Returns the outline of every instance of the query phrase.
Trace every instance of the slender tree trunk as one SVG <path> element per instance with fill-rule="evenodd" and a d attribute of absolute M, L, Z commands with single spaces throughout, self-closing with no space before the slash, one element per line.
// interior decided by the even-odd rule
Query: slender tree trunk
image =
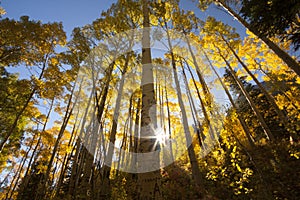
<path fill-rule="evenodd" d="M 127 148 L 127 139 L 128 127 L 129 125 L 128 120 L 125 124 L 123 132 L 123 136 L 120 148 L 120 150 L 118 162 L 116 174 L 116 177 L 118 177 L 119 173 L 120 165 L 124 166 L 123 165 L 126 158 L 128 162 L 129 161 L 131 160 L 129 160 L 130 158 L 125 157 L 125 152 Z"/>
<path fill-rule="evenodd" d="M 192 57 L 193 63 L 196 69 L 196 72 L 198 76 L 199 80 L 203 90 L 204 98 L 205 100 L 203 101 L 200 97 L 200 93 L 198 93 L 199 98 L 201 103 L 202 109 L 204 108 L 205 110 L 203 110 L 204 116 L 206 112 L 205 105 L 206 106 L 207 106 L 210 113 L 213 118 L 214 114 L 212 110 L 212 101 L 213 99 L 208 87 L 201 72 L 195 55 L 192 49 L 189 39 L 185 33 L 185 38 L 188 45 L 188 48 L 190 53 Z M 216 139 L 217 135 L 215 128 L 216 127 L 213 127 L 211 122 L 209 119 L 208 115 L 205 116 L 205 117 L 207 121 L 209 128 L 211 138 L 214 142 L 216 140 L 220 147 L 220 143 L 219 140 Z M 188 65 L 187 61 L 186 64 Z M 191 71 L 190 72 L 192 75 Z"/>
<path fill-rule="evenodd" d="M 134 108 L 134 93 L 133 93 L 130 98 L 130 105 L 128 113 L 129 111 L 129 152 L 134 152 L 134 141 L 133 128 L 133 124 L 134 120 L 133 122 Z M 131 167 L 132 165 L 133 158 L 133 154 L 132 153 L 129 159 L 128 157 L 130 164 L 127 166 Z M 131 179 L 131 176 L 130 177 Z"/>
<path fill-rule="evenodd" d="M 80 161 L 81 164 L 79 165 L 78 169 L 81 175 L 76 177 L 75 185 L 76 191 L 80 196 L 81 194 L 83 199 L 94 199 L 96 193 L 93 189 L 93 182 L 92 178 L 94 173 L 95 167 L 94 163 L 95 153 L 98 142 L 99 132 L 101 133 L 101 120 L 103 109 L 102 111 L 94 112 L 99 106 L 98 98 L 96 88 L 96 83 L 98 79 L 99 71 L 94 70 L 95 64 L 93 59 L 91 65 L 92 69 L 91 74 L 92 75 L 93 89 L 90 95 L 89 100 L 89 106 L 91 105 L 91 117 L 85 130 L 81 129 L 81 135 L 84 130 L 85 133 L 83 141 L 83 145 L 80 154 L 81 154 Z M 111 78 L 111 74 L 113 69 L 114 62 L 105 70 L 109 77 L 106 77 L 107 84 Z M 100 92 L 107 96 L 108 85 L 105 85 L 105 89 Z M 105 104 L 106 96 L 101 99 L 100 106 Z M 95 94 L 95 105 L 93 105 L 92 101 L 92 94 Z M 83 124 L 82 122 L 82 129 L 84 126 L 86 121 L 85 119 Z M 90 111 L 87 109 L 85 115 Z M 95 110 L 93 106 L 95 106 Z M 86 119 L 86 115 L 84 118 Z"/>
<path fill-rule="evenodd" d="M 274 140 L 274 137 L 272 133 L 266 123 L 263 117 L 260 113 L 258 109 L 252 100 L 251 96 L 249 94 L 244 87 L 242 83 L 236 75 L 233 69 L 229 63 L 223 55 L 218 47 L 216 47 L 218 50 L 218 52 L 221 57 L 226 64 L 235 81 L 236 81 L 239 87 L 249 103 L 253 111 L 257 117 L 259 122 L 261 125 L 263 129 L 264 133 L 269 140 L 272 141 Z"/>
<path fill-rule="evenodd" d="M 205 96 L 206 101 L 205 102 L 210 108 L 212 107 L 211 103 L 212 101 L 212 97 L 209 90 L 207 85 L 202 74 L 201 73 L 200 68 L 196 59 L 196 57 L 193 51 L 188 37 L 185 35 L 188 46 L 189 51 L 192 57 L 193 63 L 196 69 L 196 72 L 198 76 L 200 82 L 203 90 L 203 92 Z M 186 64 L 188 64 L 187 61 Z"/>
<path fill-rule="evenodd" d="M 93 168 L 94 154 L 97 143 L 96 139 L 98 135 L 100 125 L 98 121 L 99 115 L 92 111 L 91 119 L 87 125 L 87 118 L 89 113 L 90 115 L 89 108 L 93 109 L 92 98 L 94 91 L 92 91 L 89 98 L 87 107 L 86 107 L 81 127 L 79 136 L 77 140 L 77 144 L 76 151 L 73 164 L 72 169 L 69 187 L 69 194 L 73 195 L 76 198 L 83 199 L 93 199 L 94 193 L 91 192 L 92 186 L 90 178 L 93 173 Z"/>
<path fill-rule="evenodd" d="M 154 87 L 153 70 L 151 54 L 150 41 L 150 21 L 149 0 L 142 0 L 143 21 L 143 25 L 142 54 L 142 66 L 143 64 L 142 73 L 142 99 L 141 122 L 141 127 L 139 148 L 138 152 L 148 157 L 145 159 L 148 164 L 139 162 L 138 164 L 139 169 L 143 165 L 152 166 L 151 170 L 156 170 L 152 171 L 138 174 L 138 199 L 144 200 L 153 199 L 162 199 L 161 184 L 160 165 L 159 152 L 157 148 L 156 143 L 155 134 L 153 129 L 156 129 L 156 104 Z"/>
<path fill-rule="evenodd" d="M 56 154 L 59 146 L 60 141 L 67 126 L 69 120 L 72 114 L 73 108 L 71 104 L 72 104 L 72 99 L 75 87 L 76 86 L 74 86 L 70 95 L 65 114 L 62 125 L 59 132 L 55 143 L 53 149 L 47 168 L 45 175 L 42 179 L 43 179 L 40 184 L 40 189 L 37 193 L 37 199 L 41 199 L 46 197 L 45 196 L 49 181 L 48 179 L 50 178 L 50 173 L 54 160 Z"/>
<path fill-rule="evenodd" d="M 112 161 L 114 152 L 117 129 L 118 121 L 120 113 L 121 101 L 123 96 L 123 92 L 125 80 L 125 76 L 129 63 L 130 54 L 128 53 L 126 57 L 126 59 L 124 67 L 122 72 L 122 76 L 120 82 L 118 90 L 118 93 L 115 105 L 114 113 L 113 115 L 112 128 L 111 128 L 109 141 L 107 153 L 105 159 L 104 171 L 103 176 L 103 191 L 104 193 L 102 195 L 110 196 L 110 194 L 109 179 L 112 165 Z"/>
<path fill-rule="evenodd" d="M 56 188 L 56 192 L 55 196 L 59 196 L 60 194 L 61 185 L 62 185 L 64 177 L 65 177 L 68 164 L 71 158 L 71 154 L 72 155 L 75 148 L 75 145 L 74 145 L 71 152 L 70 153 L 66 153 L 64 157 L 62 162 L 62 166 L 60 170 L 60 175 L 57 184 Z M 76 130 L 77 128 L 76 124 L 78 119 L 78 114 L 75 119 L 75 124 L 73 126 L 71 134 L 71 137 L 68 143 L 68 147 L 72 147 L 71 146 L 74 142 L 74 140 L 76 136 L 74 136 L 77 130 Z"/>
<path fill-rule="evenodd" d="M 192 109 L 192 113 L 194 121 L 195 131 L 197 135 L 199 144 L 201 147 L 205 147 L 202 145 L 204 144 L 203 137 L 203 128 L 201 124 L 200 123 L 199 119 L 200 119 L 197 113 L 197 110 L 189 87 L 187 78 L 184 67 L 182 61 L 181 63 L 182 71 L 184 76 L 184 80 L 186 87 L 187 92 L 188 90 L 188 94 L 190 105 Z"/>
<path fill-rule="evenodd" d="M 160 127 L 164 128 L 164 117 L 163 102 L 163 95 L 161 86 L 158 82 L 158 80 L 156 81 L 157 85 L 159 85 L 158 88 L 158 94 L 160 113 Z"/>
<path fill-rule="evenodd" d="M 278 83 L 278 81 L 273 78 L 270 74 L 271 73 L 269 73 L 263 69 L 260 63 L 255 59 L 253 59 L 256 64 L 258 65 L 259 69 L 262 73 L 268 77 L 273 84 L 273 85 L 277 86 L 275 87 L 280 89 L 282 93 L 279 94 L 282 94 L 290 103 L 291 101 L 291 105 L 295 108 L 293 109 L 298 109 L 298 107 L 285 92 L 285 91 L 289 89 L 285 84 Z"/>
<path fill-rule="evenodd" d="M 27 108 L 35 93 L 37 89 L 38 88 L 34 88 L 30 94 L 28 98 L 22 108 L 17 114 L 15 119 L 8 133 L 5 135 L 0 143 L 0 153 L 1 153 L 6 143 L 11 135 L 12 135 L 18 124 L 18 122 L 26 109 Z M 44 72 L 46 68 L 46 64 L 48 59 L 48 55 L 46 55 L 45 60 L 43 64 L 42 70 L 39 76 L 38 80 L 41 80 L 43 76 Z"/>
<path fill-rule="evenodd" d="M 236 112 L 238 110 L 236 105 L 229 91 L 224 83 L 222 79 L 219 75 L 218 73 L 212 64 L 206 53 L 204 51 L 204 54 L 206 58 L 209 63 L 210 67 L 214 72 L 216 75 L 222 86 L 222 87 L 226 93 L 233 108 Z M 255 148 L 254 140 L 248 127 L 243 117 L 240 113 L 237 113 L 237 116 L 239 121 L 242 126 L 245 133 L 250 146 L 253 148 L 254 146 Z"/>
<path fill-rule="evenodd" d="M 13 193 L 17 185 L 17 182 L 20 177 L 20 173 L 22 173 L 22 169 L 24 165 L 25 161 L 26 163 L 26 159 L 27 158 L 23 157 L 20 163 L 20 164 L 17 169 L 15 174 L 14 175 L 13 179 L 10 182 L 10 186 L 7 191 L 5 196 L 4 200 L 8 200 L 12 199 Z M 28 154 L 31 149 L 29 148 L 27 152 L 25 153 Z"/>
<path fill-rule="evenodd" d="M 294 128 L 290 126 L 288 120 L 288 116 L 284 114 L 282 110 L 281 111 L 275 101 L 274 97 L 271 95 L 269 93 L 249 69 L 247 66 L 240 58 L 232 48 L 228 42 L 223 36 L 222 34 L 219 35 L 223 38 L 222 39 L 226 44 L 235 57 L 242 66 L 251 77 L 258 86 L 267 99 L 270 104 L 271 104 L 285 128 L 290 129 L 292 130 L 291 135 L 293 138 L 297 138 L 296 131 L 297 130 L 293 130 Z"/>
<path fill-rule="evenodd" d="M 12 199 L 13 194 L 15 190 L 22 173 L 23 168 L 27 159 L 28 155 L 32 148 L 34 143 L 34 141 L 36 137 L 36 135 L 33 136 L 35 137 L 33 137 L 30 145 L 25 155 L 22 159 L 16 173 L 15 174 L 11 182 L 11 184 L 9 190 L 8 190 L 6 195 L 6 199 Z M 10 191 L 11 188 L 11 193 Z M 8 194 L 10 193 L 10 195 Z M 9 195 L 9 198 L 8 196 Z"/>
<path fill-rule="evenodd" d="M 118 91 L 117 99 L 116 100 L 114 112 L 112 126 L 110 136 L 110 141 L 106 158 L 105 162 L 106 164 L 104 168 L 104 177 L 109 179 L 110 172 L 111 170 L 112 158 L 113 156 L 115 143 L 117 130 L 118 121 L 120 113 L 121 102 L 123 95 L 123 91 L 125 80 L 125 76 L 129 63 L 129 58 L 130 54 L 127 54 L 125 63 L 123 71 L 122 70 L 122 75 L 119 86 Z"/>
<path fill-rule="evenodd" d="M 120 151 L 119 156 L 117 169 L 116 172 L 116 177 L 118 177 L 121 164 L 123 166 L 125 158 L 125 154 L 127 143 L 127 138 L 128 132 L 131 134 L 130 128 L 131 130 L 132 108 L 132 95 L 129 102 L 128 114 L 127 118 L 125 122 L 123 133 L 123 136 L 120 148 L 119 147 Z M 129 149 L 132 149 L 132 146 L 131 135 L 130 134 L 129 140 Z M 131 164 L 131 157 L 128 157 L 127 160 L 128 165 L 130 166 Z"/>
<path fill-rule="evenodd" d="M 177 73 L 175 56 L 174 56 L 172 43 L 171 42 L 168 28 L 166 22 L 165 24 L 167 34 L 168 44 L 168 45 L 170 49 L 171 59 L 173 74 L 175 82 L 178 100 L 178 101 L 182 116 L 182 121 L 186 140 L 186 144 L 188 149 L 188 153 L 191 165 L 193 178 L 195 182 L 198 186 L 203 186 L 202 180 L 199 168 L 194 149 L 194 144 L 193 146 L 191 134 L 189 128 L 188 120 L 183 100 L 178 77 Z M 200 194 L 203 191 L 199 191 Z"/>
<path fill-rule="evenodd" d="M 19 188 L 18 194 L 18 198 L 22 199 L 22 195 L 23 191 L 27 188 L 28 184 L 28 180 L 27 178 L 29 174 L 30 170 L 31 170 L 35 163 L 36 162 L 33 162 L 34 157 L 38 155 L 36 155 L 36 151 L 37 151 L 39 146 L 42 139 L 41 135 L 40 134 L 37 142 L 33 150 L 26 169 L 23 180 L 22 186 L 23 187 Z M 46 129 L 47 124 L 51 113 L 53 108 L 54 102 L 54 98 L 53 98 L 50 104 L 50 107 L 48 113 L 47 113 L 45 121 L 41 132 L 44 132 Z"/>
<path fill-rule="evenodd" d="M 241 17 L 236 13 L 228 6 L 224 2 L 223 0 L 214 0 L 220 5 L 231 15 L 236 19 L 244 26 L 248 29 L 264 42 L 269 48 L 273 50 L 280 59 L 284 62 L 299 76 L 300 76 L 300 64 L 295 60 L 287 53 L 283 50 L 277 45 L 269 39 L 266 37 L 261 35 L 255 28 L 251 27 L 249 23 L 248 23 Z"/>
<path fill-rule="evenodd" d="M 0 185 L 1 189 L 3 184 L 4 186 L 4 183 L 6 183 L 11 173 L 13 173 L 13 167 L 5 176 L 1 182 Z"/>
<path fill-rule="evenodd" d="M 288 120 L 284 113 L 280 110 L 276 103 L 274 99 L 267 91 L 258 80 L 252 73 L 247 66 L 240 58 L 232 48 L 228 42 L 223 36 L 221 33 L 221 37 L 228 47 L 238 61 L 259 87 L 268 100 L 271 105 L 272 105 L 280 119 L 281 119 L 285 126 L 288 127 Z"/>
<path fill-rule="evenodd" d="M 76 197 L 77 189 L 76 191 L 78 180 L 79 180 L 79 176 L 81 176 L 81 172 L 82 166 L 79 164 L 83 157 L 85 153 L 84 149 L 83 144 L 84 141 L 82 140 L 83 136 L 83 131 L 84 127 L 86 124 L 88 112 L 90 108 L 92 100 L 93 92 L 94 91 L 92 91 L 89 97 L 87 106 L 86 106 L 84 114 L 82 118 L 81 126 L 79 135 L 76 142 L 75 146 L 76 146 L 75 154 L 73 158 L 73 162 L 71 170 L 69 186 L 68 190 L 68 194 L 69 194 L 74 197 Z M 99 119 L 99 114 L 98 112 L 97 119 Z M 99 108 L 98 104 L 97 103 L 97 108 Z"/>
<path fill-rule="evenodd" d="M 160 104 L 160 126 L 162 130 L 163 130 L 161 134 L 163 134 L 164 141 L 161 145 L 163 150 L 163 154 L 162 161 L 164 164 L 164 166 L 174 162 L 174 157 L 173 159 L 171 136 L 170 134 L 166 132 L 165 116 L 164 109 L 164 93 L 163 89 L 160 84 L 159 87 L 159 96 L 158 96 Z"/>
<path fill-rule="evenodd" d="M 188 149 L 188 153 L 192 169 L 192 172 L 193 178 L 195 182 L 198 186 L 202 186 L 202 180 L 199 168 L 194 149 L 194 145 L 192 143 L 192 139 L 187 119 L 187 115 L 185 109 L 181 91 L 179 81 L 177 74 L 175 59 L 172 51 L 172 47 L 169 48 L 171 48 L 171 52 L 172 64 L 173 74 L 175 81 L 176 89 L 177 93 L 178 101 L 180 108 L 182 116 L 182 121 L 184 129 L 186 140 L 187 147 Z M 169 44 L 170 46 L 170 41 Z"/>
<path fill-rule="evenodd" d="M 102 115 L 104 111 L 105 103 L 107 98 L 108 92 L 109 87 L 112 76 L 113 69 L 115 65 L 115 64 L 114 60 L 109 66 L 106 73 L 106 81 L 104 86 L 104 90 L 100 93 L 104 93 L 103 94 L 101 98 L 100 103 L 97 94 L 95 95 L 96 99 L 97 107 L 98 115 L 97 113 L 99 123 L 101 123 Z"/>
<path fill-rule="evenodd" d="M 95 152 L 98 141 L 98 137 L 100 128 L 100 125 L 96 118 L 95 112 L 92 112 L 93 115 L 91 119 L 90 123 L 87 128 L 84 140 L 84 145 L 82 151 L 83 156 L 82 157 L 82 163 L 81 167 L 82 173 L 81 172 L 80 182 L 78 185 L 78 191 L 80 195 L 84 195 L 83 199 L 93 199 L 94 194 L 92 190 L 92 183 L 91 178 L 93 174 L 94 169 L 93 165 Z"/>
<path fill-rule="evenodd" d="M 137 171 L 138 164 L 137 161 L 137 156 L 139 144 L 140 126 L 141 102 L 141 98 L 138 97 L 137 106 L 136 106 L 134 130 L 134 142 L 133 146 L 134 150 L 132 151 L 136 154 L 133 154 L 131 169 L 133 169 L 133 171 Z M 138 177 L 137 174 L 133 173 L 132 175 L 132 179 L 136 181 Z"/>
<path fill-rule="evenodd" d="M 170 141 L 172 141 L 172 134 L 171 119 L 171 115 L 169 106 L 169 102 L 167 89 L 166 84 L 167 86 L 166 79 L 165 77 L 165 85 L 164 90 L 165 88 L 166 104 L 167 108 L 168 122 L 168 127 L 169 133 L 168 131 Z M 169 146 L 170 152 L 171 161 L 174 161 L 174 155 L 172 147 L 172 142 L 169 142 Z"/>
<path fill-rule="evenodd" d="M 77 191 L 76 188 L 78 188 L 79 181 L 81 172 L 85 173 L 85 177 L 89 176 L 90 175 L 90 171 L 84 171 L 84 166 L 87 167 L 84 163 L 87 161 L 91 164 L 90 160 L 93 160 L 93 158 L 82 143 L 85 141 L 82 141 L 83 133 L 84 126 L 86 125 L 86 121 L 88 113 L 89 108 L 90 109 L 92 98 L 93 92 L 95 92 L 95 99 L 97 111 L 97 120 L 100 125 L 102 122 L 102 116 L 104 112 L 105 103 L 107 99 L 108 91 L 110 83 L 115 62 L 112 62 L 106 70 L 105 75 L 105 81 L 103 90 L 101 90 L 101 94 L 99 98 L 96 90 L 92 91 L 89 98 L 87 107 L 84 114 L 82 121 L 82 126 L 81 128 L 79 137 L 77 138 L 75 154 L 73 158 L 73 162 L 71 170 L 70 183 L 69 182 L 68 194 L 69 194 L 75 198 L 78 195 L 76 194 L 83 191 Z M 92 75 L 94 76 L 94 71 L 92 71 Z M 104 138 L 102 137 L 102 141 L 104 142 Z M 93 81 L 94 87 L 95 89 L 95 84 Z M 85 180 L 87 179 L 86 177 Z M 100 191 L 99 194 L 100 196 Z"/>
<path fill-rule="evenodd" d="M 197 85 L 193 74 L 190 68 L 190 67 L 186 61 L 185 62 L 189 71 L 195 88 L 197 93 L 198 98 L 200 102 L 201 108 L 204 115 L 205 120 L 208 127 L 209 133 L 210 136 L 213 141 L 214 138 L 214 130 L 212 125 L 211 124 L 210 118 L 204 102 L 202 99 L 199 89 Z M 206 148 L 206 144 L 204 143 L 203 142 L 203 147 Z"/>

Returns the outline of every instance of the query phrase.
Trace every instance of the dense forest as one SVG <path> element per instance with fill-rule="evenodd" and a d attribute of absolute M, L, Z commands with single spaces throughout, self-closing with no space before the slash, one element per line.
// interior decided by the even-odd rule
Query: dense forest
<path fill-rule="evenodd" d="M 159 1 L 141 0 L 118 0 L 93 21 L 84 26 L 75 28 L 69 37 L 65 31 L 62 22 L 45 23 L 24 15 L 20 19 L 4 18 L 5 8 L 0 7 L 0 188 L 0 199 L 32 200 L 127 199 L 145 200 L 150 199 L 188 199 L 227 200 L 238 199 L 295 200 L 300 198 L 300 139 L 300 66 L 299 59 L 300 37 L 300 1 L 296 0 L 198 0 L 198 12 L 182 9 L 178 0 Z M 217 19 L 213 16 L 199 17 L 197 13 L 204 13 L 211 7 L 216 7 L 215 12 L 225 12 L 244 27 L 245 33 L 240 33 L 231 25 Z"/>

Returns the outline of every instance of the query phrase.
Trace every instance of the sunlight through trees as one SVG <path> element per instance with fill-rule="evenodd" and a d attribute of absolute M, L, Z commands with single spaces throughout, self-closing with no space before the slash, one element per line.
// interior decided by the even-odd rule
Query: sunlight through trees
<path fill-rule="evenodd" d="M 5 8 L 0 8 L 0 199 L 38 200 L 45 199 L 92 199 L 139 199 L 296 199 L 300 194 L 299 178 L 300 86 L 300 63 L 290 52 L 299 53 L 299 9 L 288 14 L 277 11 L 279 6 L 287 2 L 277 0 L 269 1 L 267 8 L 272 14 L 273 23 L 262 11 L 262 7 L 253 6 L 259 1 L 199 0 L 197 12 L 182 9 L 178 0 L 161 1 L 135 0 L 120 0 L 114 3 L 95 20 L 84 26 L 75 28 L 69 38 L 63 28 L 63 23 L 53 22 L 46 23 L 23 16 L 19 19 L 4 18 Z M 242 37 L 234 27 L 211 16 L 204 18 L 197 15 L 214 6 L 223 9 L 214 12 L 226 12 L 244 26 L 246 34 Z M 295 6 L 299 8 L 298 2 L 291 1 L 285 9 Z"/>

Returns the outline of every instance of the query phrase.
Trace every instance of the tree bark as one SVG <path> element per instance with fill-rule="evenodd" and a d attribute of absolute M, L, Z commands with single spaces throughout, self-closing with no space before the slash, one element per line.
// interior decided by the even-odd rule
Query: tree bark
<path fill-rule="evenodd" d="M 214 138 L 214 130 L 212 125 L 211 124 L 210 118 L 204 102 L 202 99 L 199 89 L 196 83 L 196 81 L 192 72 L 190 68 L 190 67 L 187 62 L 185 62 L 187 66 L 188 70 L 190 73 L 194 86 L 196 90 L 197 95 L 200 102 L 201 108 L 204 115 L 205 120 L 208 127 L 209 133 L 210 136 L 213 141 Z M 203 145 L 204 149 L 206 149 L 206 145 L 204 142 Z"/>
<path fill-rule="evenodd" d="M 272 106 L 280 119 L 284 125 L 285 128 L 289 128 L 293 129 L 294 128 L 290 126 L 288 121 L 288 117 L 284 114 L 282 110 L 280 110 L 274 99 L 272 95 L 269 94 L 269 93 L 264 87 L 253 74 L 249 69 L 247 66 L 240 58 L 221 33 L 220 35 L 222 39 L 226 44 L 235 57 L 242 66 L 251 77 L 258 86 L 267 99 L 268 101 Z M 297 137 L 295 133 L 296 133 L 296 130 L 293 130 L 293 134 L 292 132 L 291 135 L 294 139 L 295 138 Z"/>
<path fill-rule="evenodd" d="M 187 119 L 187 115 L 185 109 L 183 101 L 180 87 L 179 82 L 178 76 L 177 75 L 176 66 L 173 53 L 171 51 L 172 63 L 173 73 L 175 81 L 177 94 L 178 98 L 178 101 L 180 108 L 182 116 L 182 121 L 184 129 L 186 140 L 187 147 L 188 149 L 188 153 L 192 169 L 192 172 L 193 178 L 195 182 L 198 186 L 202 186 L 202 183 L 201 176 L 199 168 L 194 149 L 194 145 L 192 143 L 192 139 Z"/>
<path fill-rule="evenodd" d="M 45 198 L 45 194 L 46 194 L 49 181 L 50 173 L 54 160 L 54 158 L 57 152 L 59 145 L 60 141 L 67 126 L 69 120 L 72 114 L 73 108 L 71 104 L 72 104 L 72 99 L 75 87 L 74 85 L 68 102 L 67 107 L 63 121 L 62 125 L 59 132 L 55 143 L 53 149 L 47 168 L 46 172 L 40 183 L 39 191 L 37 192 L 36 196 L 37 198 L 35 199 L 41 199 Z"/>
<path fill-rule="evenodd" d="M 22 108 L 17 114 L 13 124 L 12 125 L 8 133 L 7 132 L 0 143 L 0 153 L 1 153 L 5 145 L 9 138 L 13 133 L 13 132 L 16 128 L 21 117 L 28 106 L 28 105 L 32 99 L 37 89 L 38 88 L 34 88 L 31 92 L 28 98 Z M 48 59 L 48 55 L 46 55 L 45 60 L 43 64 L 42 70 L 39 76 L 38 80 L 41 80 L 43 76 L 44 72 L 46 68 L 46 64 Z"/>
<path fill-rule="evenodd" d="M 274 141 L 274 137 L 272 133 L 266 123 L 264 119 L 260 113 L 258 109 L 252 100 L 252 99 L 249 94 L 245 89 L 241 81 L 239 80 L 230 64 L 222 54 L 219 48 L 217 46 L 216 49 L 218 49 L 218 52 L 221 57 L 226 64 L 230 72 L 234 78 L 240 88 L 242 92 L 245 96 L 253 111 L 257 117 L 259 122 L 261 125 L 263 129 L 263 131 L 269 141 Z"/>
<path fill-rule="evenodd" d="M 185 135 L 186 139 L 186 144 L 188 149 L 188 153 L 191 165 L 193 178 L 197 186 L 203 186 L 202 180 L 199 168 L 194 149 L 194 144 L 193 146 L 191 134 L 189 128 L 188 120 L 183 100 L 178 77 L 177 73 L 175 56 L 174 56 L 172 43 L 171 42 L 168 28 L 166 24 L 167 23 L 165 23 L 167 35 L 168 45 L 170 49 L 171 59 L 172 69 L 175 82 L 178 100 L 178 101 L 182 116 L 182 121 Z M 199 191 L 200 194 L 203 191 Z M 200 188 L 203 189 L 203 188 L 204 187 Z"/>
<path fill-rule="evenodd" d="M 155 136 L 154 129 L 156 129 L 156 104 L 154 87 L 153 70 L 151 53 L 150 42 L 150 19 L 149 0 L 142 0 L 143 22 L 143 28 L 142 51 L 142 63 L 143 67 L 142 72 L 142 99 L 141 120 L 141 124 L 140 141 L 139 145 L 138 152 L 147 156 L 147 163 L 138 163 L 138 168 L 145 165 L 145 164 L 151 166 L 153 170 L 156 169 L 158 170 L 138 174 L 138 199 L 144 200 L 153 199 L 162 199 L 161 182 L 160 167 L 159 150 L 157 149 Z"/>
<path fill-rule="evenodd" d="M 187 42 L 189 51 L 192 57 L 193 62 L 195 66 L 198 77 L 203 90 L 205 100 L 201 99 L 199 91 L 196 86 L 195 84 L 195 88 L 196 87 L 200 102 L 201 102 L 202 109 L 204 109 L 203 112 L 207 121 L 209 128 L 210 136 L 213 141 L 216 140 L 220 147 L 220 143 L 219 140 L 216 139 L 217 134 L 216 133 L 215 127 L 213 127 L 206 110 L 205 106 L 206 106 L 210 109 L 208 109 L 211 115 L 212 118 L 214 115 L 212 111 L 212 96 L 206 83 L 203 76 L 200 71 L 200 69 L 193 51 L 192 50 L 190 42 L 188 37 L 185 34 L 185 38 Z M 188 65 L 187 61 L 186 64 Z M 190 72 L 192 75 L 191 71 Z"/>
<path fill-rule="evenodd" d="M 211 69 L 213 70 L 221 84 L 224 90 L 227 95 L 232 106 L 235 111 L 237 111 L 238 110 L 236 105 L 229 91 L 224 83 L 222 79 L 219 75 L 218 73 L 212 64 L 210 60 L 205 52 L 203 52 L 206 58 L 209 63 Z M 255 142 L 247 125 L 243 117 L 240 113 L 237 113 L 237 116 L 239 121 L 242 126 L 247 138 L 249 144 L 252 148 L 255 147 Z"/>
<path fill-rule="evenodd" d="M 33 162 L 34 157 L 37 156 L 36 153 L 37 150 L 42 139 L 41 135 L 40 135 L 38 140 L 33 150 L 27 166 L 26 171 L 24 175 L 22 186 L 20 187 L 18 193 L 18 198 L 17 196 L 18 200 L 20 195 L 20 199 L 22 199 L 22 195 L 23 191 L 27 188 L 28 184 L 28 179 L 25 178 L 29 175 L 30 170 L 31 170 L 35 163 L 36 162 Z M 51 114 L 54 103 L 54 97 L 51 102 L 49 110 L 47 114 L 45 122 L 43 126 L 42 131 L 43 133 L 46 129 L 46 128 L 50 115 Z"/>
<path fill-rule="evenodd" d="M 283 50 L 277 45 L 269 39 L 267 37 L 263 36 L 256 30 L 252 27 L 251 27 L 249 23 L 248 23 L 241 17 L 236 13 L 228 6 L 221 0 L 215 0 L 218 4 L 222 6 L 226 11 L 236 19 L 244 26 L 248 29 L 264 42 L 269 48 L 273 50 L 276 55 L 284 62 L 299 76 L 300 76 L 300 64 L 295 60 L 287 53 Z"/>
<path fill-rule="evenodd" d="M 172 132 L 171 121 L 171 117 L 169 105 L 169 101 L 168 96 L 166 84 L 166 77 L 165 79 L 165 85 L 164 90 L 165 88 L 166 104 L 167 108 L 168 122 L 168 127 L 169 133 L 168 131 L 170 141 L 172 140 Z M 172 147 L 172 143 L 170 142 L 169 142 L 170 156 L 171 161 L 174 161 L 174 155 Z"/>
<path fill-rule="evenodd" d="M 199 145 L 202 147 L 204 147 L 203 144 L 204 144 L 203 135 L 203 128 L 199 120 L 200 119 L 197 113 L 196 107 L 193 99 L 192 96 L 190 89 L 188 85 L 188 82 L 184 67 L 184 66 L 181 60 L 182 73 L 183 71 L 185 86 L 186 84 L 186 89 L 188 92 L 188 96 L 191 108 L 192 108 L 192 113 L 194 122 L 195 130 L 196 133 L 198 138 Z"/>
<path fill-rule="evenodd" d="M 116 137 L 118 121 L 120 113 L 120 109 L 123 92 L 124 85 L 125 81 L 125 76 L 129 63 L 129 58 L 130 54 L 127 54 L 125 64 L 122 72 L 122 76 L 120 82 L 118 90 L 118 93 L 115 105 L 115 108 L 113 116 L 112 127 L 110 132 L 110 136 L 109 141 L 107 153 L 105 159 L 105 163 L 103 175 L 104 182 L 103 183 L 104 188 L 107 187 L 107 188 L 103 191 L 107 193 L 102 195 L 110 196 L 110 190 L 107 186 L 108 186 L 110 173 L 111 172 L 112 162 Z"/>

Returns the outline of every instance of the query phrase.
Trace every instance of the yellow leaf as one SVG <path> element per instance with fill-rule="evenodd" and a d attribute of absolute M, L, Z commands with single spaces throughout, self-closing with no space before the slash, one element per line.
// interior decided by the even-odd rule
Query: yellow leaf
<path fill-rule="evenodd" d="M 236 164 L 236 168 L 237 168 L 239 172 L 242 172 L 242 170 L 238 164 Z"/>
<path fill-rule="evenodd" d="M 252 77 L 251 76 L 247 76 L 246 79 L 246 81 L 251 81 L 252 79 Z"/>
<path fill-rule="evenodd" d="M 51 61 L 51 64 L 55 66 L 59 63 L 57 59 L 55 58 L 51 58 L 50 63 Z"/>

